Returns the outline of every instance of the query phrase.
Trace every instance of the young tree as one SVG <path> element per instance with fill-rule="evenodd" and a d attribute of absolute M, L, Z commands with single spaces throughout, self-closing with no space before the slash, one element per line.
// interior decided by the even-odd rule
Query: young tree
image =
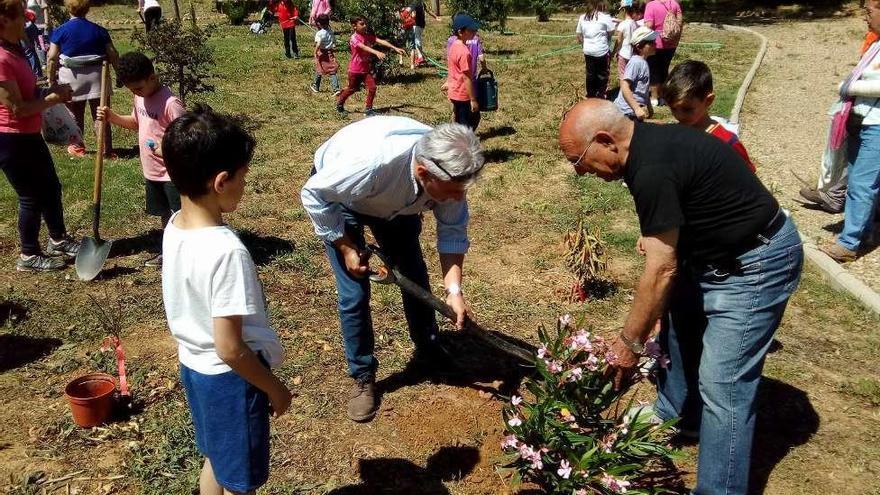
<path fill-rule="evenodd" d="M 213 76 L 214 59 L 213 50 L 207 42 L 215 27 L 200 28 L 193 22 L 191 27 L 183 27 L 179 21 L 171 20 L 160 23 L 148 33 L 142 30 L 135 30 L 132 36 L 133 42 L 144 52 L 149 54 L 155 63 L 157 72 L 165 83 L 172 87 L 177 87 L 178 96 L 185 103 L 189 94 L 211 92 L 215 87 L 208 82 Z"/>

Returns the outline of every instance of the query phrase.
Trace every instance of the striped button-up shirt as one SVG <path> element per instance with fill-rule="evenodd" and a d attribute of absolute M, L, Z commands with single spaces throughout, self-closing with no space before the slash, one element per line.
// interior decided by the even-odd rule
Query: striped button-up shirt
<path fill-rule="evenodd" d="M 432 210 L 437 223 L 437 248 L 439 253 L 458 254 L 465 253 L 469 246 L 467 231 L 469 212 L 466 200 L 437 203 L 426 194 L 413 175 L 414 153 L 415 143 L 432 128 L 409 118 L 392 116 L 379 116 L 365 119 L 344 127 L 317 149 L 314 159 L 315 173 L 306 183 L 301 192 L 302 204 L 314 224 L 316 235 L 331 243 L 344 235 L 344 210 L 389 220 L 399 215 L 410 215 Z"/>

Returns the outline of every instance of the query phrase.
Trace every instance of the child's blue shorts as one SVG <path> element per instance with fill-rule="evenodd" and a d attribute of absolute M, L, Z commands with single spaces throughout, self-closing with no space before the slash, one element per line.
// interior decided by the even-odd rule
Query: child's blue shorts
<path fill-rule="evenodd" d="M 267 481 L 269 469 L 269 424 L 270 408 L 267 395 L 232 371 L 216 375 L 202 374 L 180 365 L 181 376 L 194 425 L 197 448 L 211 463 L 216 481 L 225 489 L 237 492 L 244 492 L 255 490 Z"/>

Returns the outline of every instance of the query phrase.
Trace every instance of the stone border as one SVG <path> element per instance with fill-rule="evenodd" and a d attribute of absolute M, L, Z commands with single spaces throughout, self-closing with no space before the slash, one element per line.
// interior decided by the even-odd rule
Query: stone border
<path fill-rule="evenodd" d="M 880 295 L 811 243 L 804 243 L 805 256 L 810 263 L 818 269 L 823 279 L 834 289 L 848 293 L 873 312 L 880 314 Z M 731 29 L 750 33 L 761 40 L 761 47 L 750 70 L 746 76 L 740 89 L 730 116 L 731 123 L 739 124 L 739 116 L 747 93 L 765 57 L 768 45 L 768 40 L 764 35 L 746 27 L 725 25 L 720 25 L 725 29 Z M 711 27 L 718 27 L 718 25 L 699 23 L 694 24 Z"/>

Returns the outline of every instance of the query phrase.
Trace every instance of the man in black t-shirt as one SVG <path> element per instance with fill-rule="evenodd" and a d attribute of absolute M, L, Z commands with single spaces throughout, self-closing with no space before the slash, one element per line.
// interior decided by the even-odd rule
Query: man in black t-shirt
<path fill-rule="evenodd" d="M 642 235 L 638 248 L 647 258 L 630 313 L 611 349 L 617 357 L 615 384 L 632 375 L 656 320 L 664 315 L 659 344 L 669 354 L 670 365 L 658 375 L 658 399 L 653 407 L 644 408 L 639 414 L 653 414 L 659 422 L 679 417 L 681 432 L 691 428 L 700 440 L 696 494 L 746 494 L 755 414 L 754 402 L 765 356 L 789 298 L 798 284 L 803 261 L 802 242 L 792 221 L 731 146 L 710 135 L 684 126 L 635 123 L 623 116 L 610 102 L 589 98 L 572 107 L 561 123 L 559 145 L 579 175 L 589 173 L 609 181 L 623 178 L 634 199 Z"/>

